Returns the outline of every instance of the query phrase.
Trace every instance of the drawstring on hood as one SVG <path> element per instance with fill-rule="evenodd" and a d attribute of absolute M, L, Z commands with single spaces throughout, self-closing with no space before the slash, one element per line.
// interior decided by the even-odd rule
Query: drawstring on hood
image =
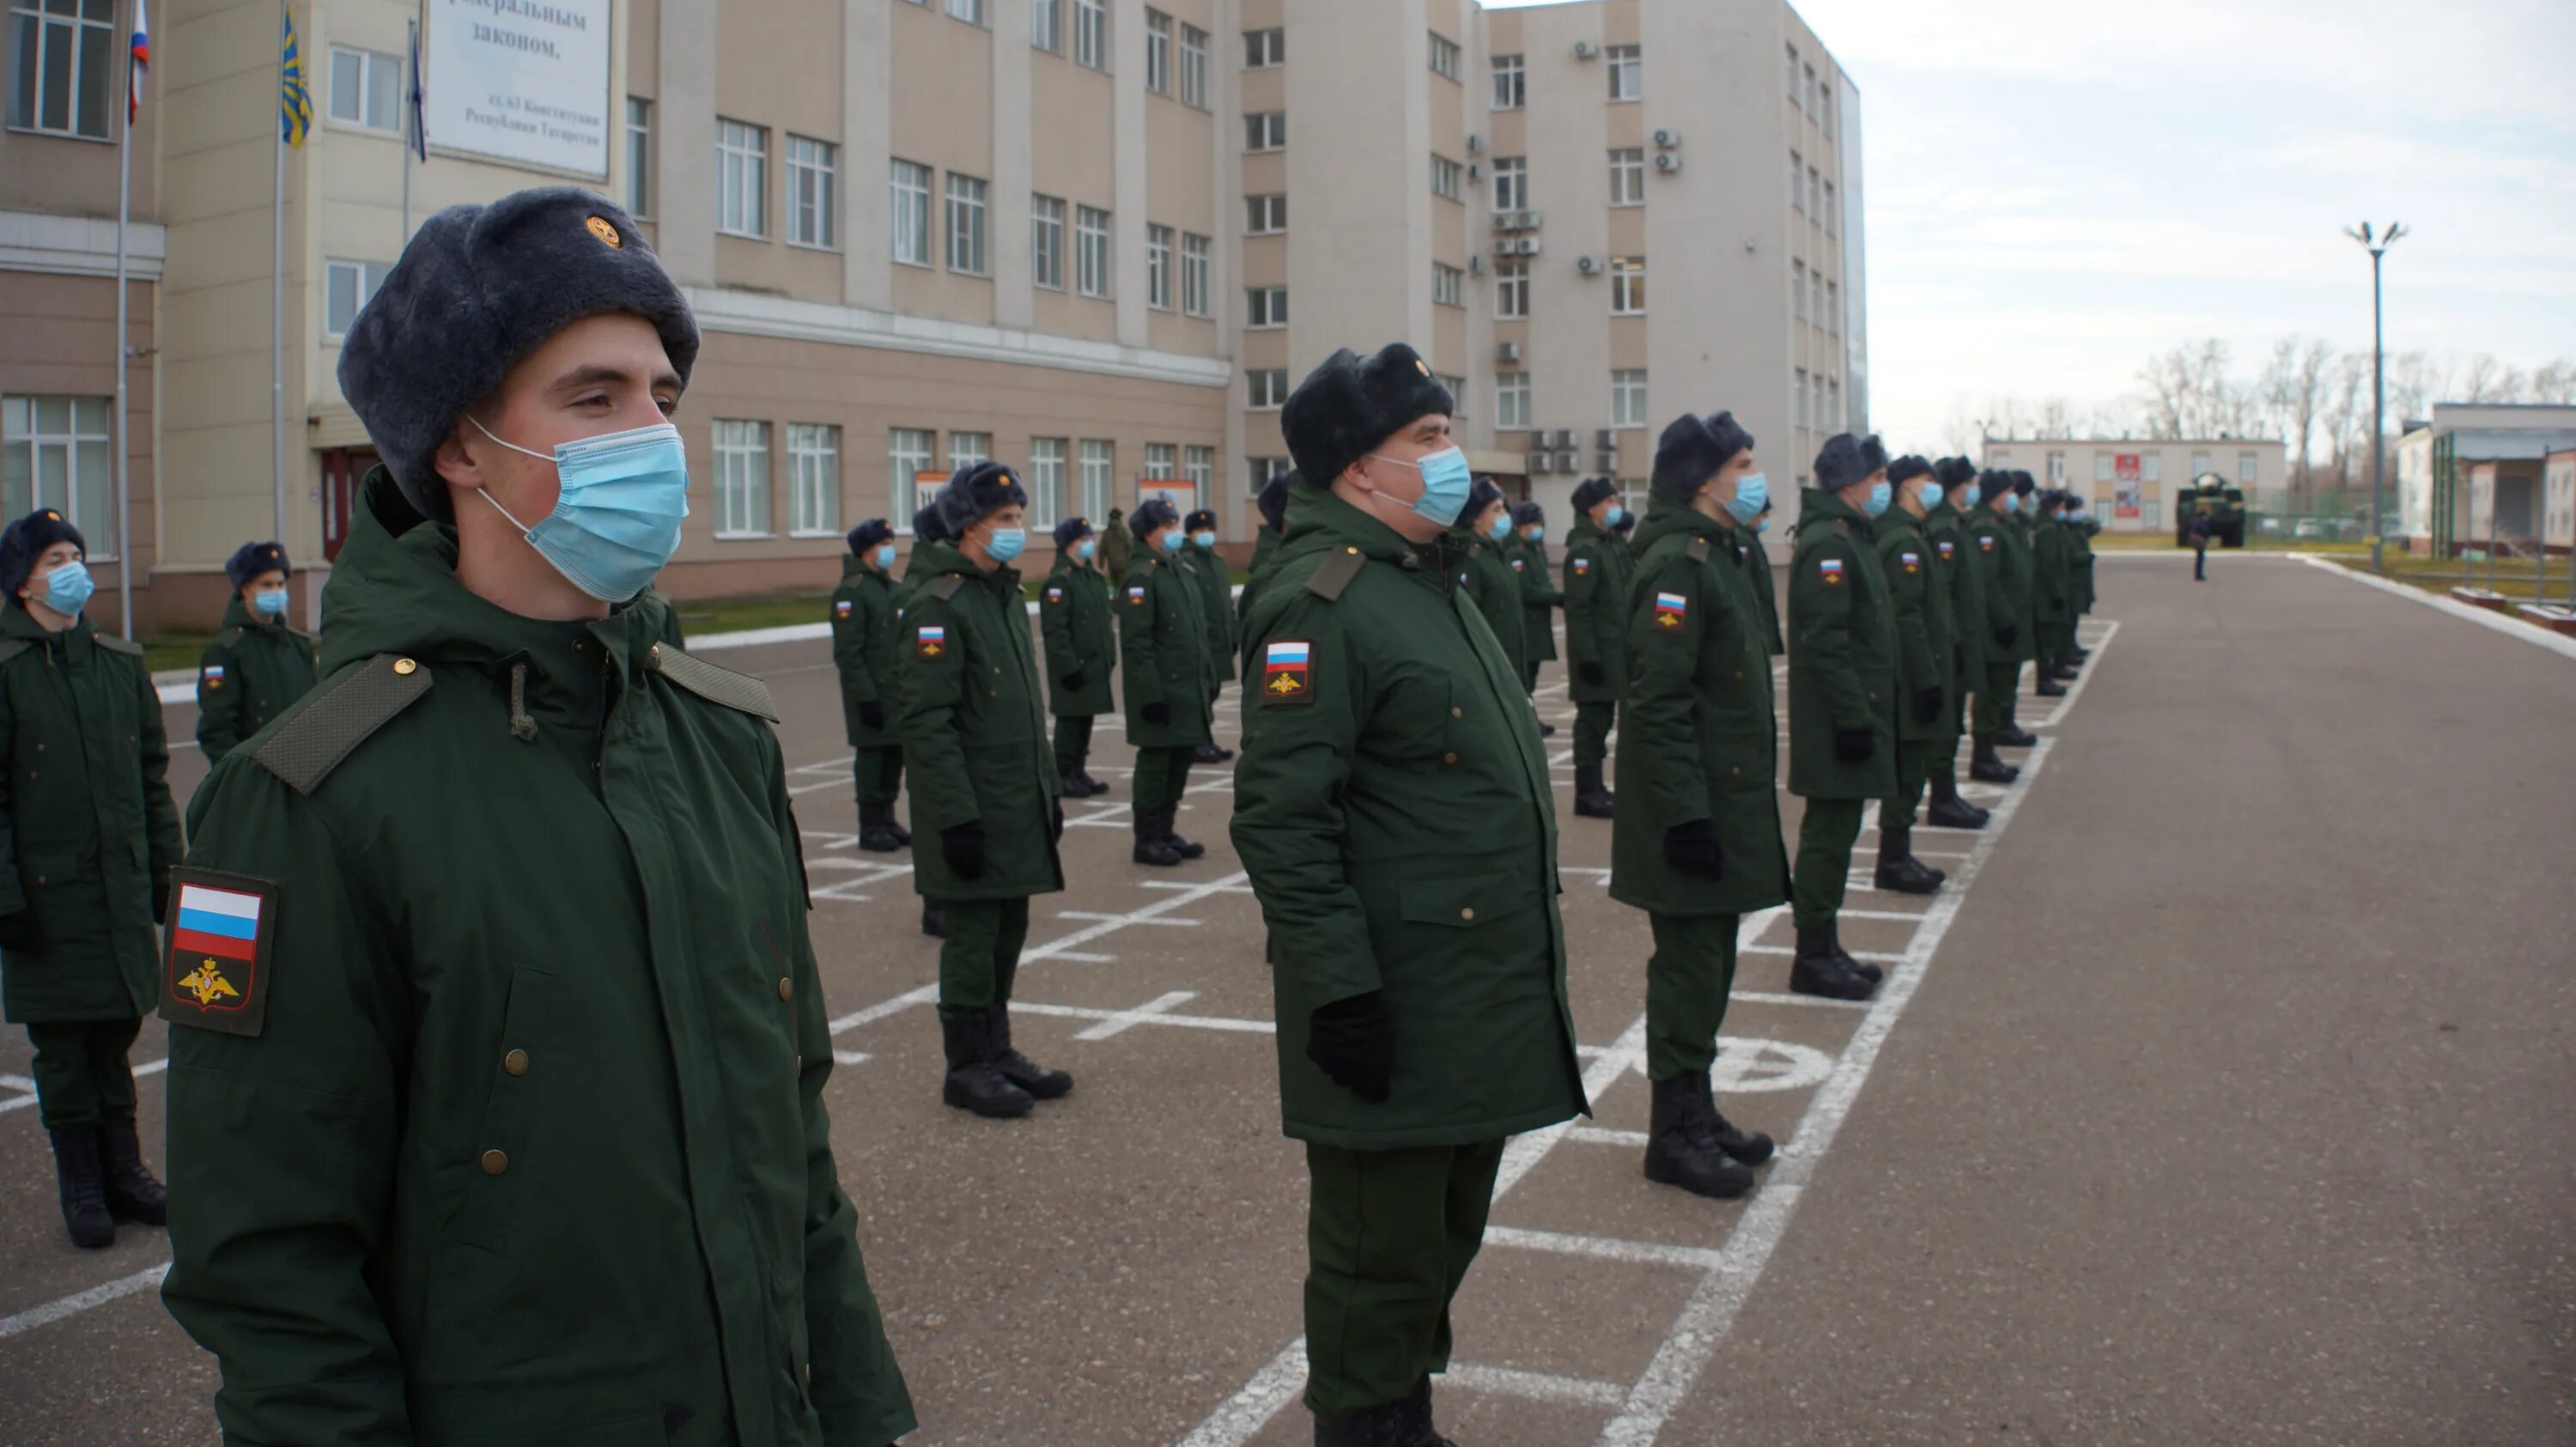
<path fill-rule="evenodd" d="M 509 729 L 513 737 L 523 743 L 535 741 L 538 730 L 534 719 L 525 711 L 525 684 L 528 668 L 523 660 L 512 665 L 511 677 Z"/>

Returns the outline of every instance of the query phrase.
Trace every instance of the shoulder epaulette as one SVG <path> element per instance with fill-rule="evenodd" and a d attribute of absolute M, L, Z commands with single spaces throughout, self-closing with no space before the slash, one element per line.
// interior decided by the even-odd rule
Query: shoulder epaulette
<path fill-rule="evenodd" d="M 278 726 L 253 754 L 253 759 L 298 792 L 308 795 L 362 742 L 431 689 L 431 669 L 411 658 L 381 654 L 345 672 L 314 694 Z"/>
<path fill-rule="evenodd" d="M 1711 545 L 1706 537 L 1692 537 L 1685 549 L 1685 554 L 1692 562 L 1706 562 L 1711 554 Z"/>
<path fill-rule="evenodd" d="M 778 723 L 781 719 L 769 687 L 761 680 L 699 659 L 670 644 L 653 644 L 648 657 L 648 666 L 681 687 L 709 701 Z"/>
<path fill-rule="evenodd" d="M 137 658 L 146 656 L 146 649 L 141 645 L 116 635 L 101 633 L 93 633 L 94 641 L 101 647 L 110 651 Z"/>
<path fill-rule="evenodd" d="M 950 599 L 963 584 L 962 575 L 947 572 L 917 591 L 932 598 L 943 601 Z"/>
<path fill-rule="evenodd" d="M 244 635 L 241 625 L 235 625 L 217 636 L 214 642 L 219 645 L 228 648 L 236 646 Z"/>
<path fill-rule="evenodd" d="M 1364 567 L 1367 560 L 1358 548 L 1345 545 L 1343 549 L 1328 554 L 1309 576 L 1305 586 L 1309 592 L 1328 601 L 1336 601 Z"/>
<path fill-rule="evenodd" d="M 29 640 L 17 638 L 0 640 L 0 663 L 4 663 L 24 652 L 32 646 Z"/>

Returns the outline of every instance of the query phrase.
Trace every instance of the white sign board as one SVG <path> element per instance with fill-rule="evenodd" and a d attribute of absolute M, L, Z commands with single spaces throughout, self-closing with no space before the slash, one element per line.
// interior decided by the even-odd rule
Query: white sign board
<path fill-rule="evenodd" d="M 425 48 L 423 130 L 432 147 L 604 180 L 610 172 L 609 121 L 612 0 L 429 0 Z"/>

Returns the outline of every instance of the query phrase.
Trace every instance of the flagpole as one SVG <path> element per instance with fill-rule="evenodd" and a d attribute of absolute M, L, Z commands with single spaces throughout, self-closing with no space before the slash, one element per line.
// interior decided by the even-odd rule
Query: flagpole
<path fill-rule="evenodd" d="M 120 140 L 119 208 L 116 234 L 115 359 L 115 464 L 117 480 L 119 595 L 122 637 L 134 639 L 130 513 L 129 357 L 128 310 L 128 240 L 133 123 L 138 109 L 135 67 L 129 55 L 126 67 L 129 79 L 129 116 Z"/>

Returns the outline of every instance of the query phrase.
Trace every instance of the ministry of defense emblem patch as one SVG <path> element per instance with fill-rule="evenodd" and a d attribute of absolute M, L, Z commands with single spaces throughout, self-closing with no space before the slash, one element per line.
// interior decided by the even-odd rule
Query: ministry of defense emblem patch
<path fill-rule="evenodd" d="M 1828 558 L 1819 560 L 1819 569 L 1822 582 L 1828 586 L 1838 586 L 1842 584 L 1844 576 L 1844 565 L 1843 560 Z"/>
<path fill-rule="evenodd" d="M 1266 644 L 1260 689 L 1264 705 L 1297 704 L 1311 702 L 1313 692 L 1311 639 L 1279 639 Z"/>
<path fill-rule="evenodd" d="M 1658 627 L 1669 629 L 1678 628 L 1684 622 L 1687 610 L 1687 600 L 1680 594 L 1658 591 L 1655 601 L 1653 620 Z"/>
<path fill-rule="evenodd" d="M 947 650 L 944 625 L 922 625 L 917 629 L 916 640 L 918 657 L 929 659 L 941 658 Z"/>
<path fill-rule="evenodd" d="M 159 1014 L 171 1023 L 255 1038 L 263 1032 L 268 1001 L 270 952 L 276 928 L 278 885 L 272 881 L 183 867 L 174 872 L 174 890 L 165 937 Z"/>

